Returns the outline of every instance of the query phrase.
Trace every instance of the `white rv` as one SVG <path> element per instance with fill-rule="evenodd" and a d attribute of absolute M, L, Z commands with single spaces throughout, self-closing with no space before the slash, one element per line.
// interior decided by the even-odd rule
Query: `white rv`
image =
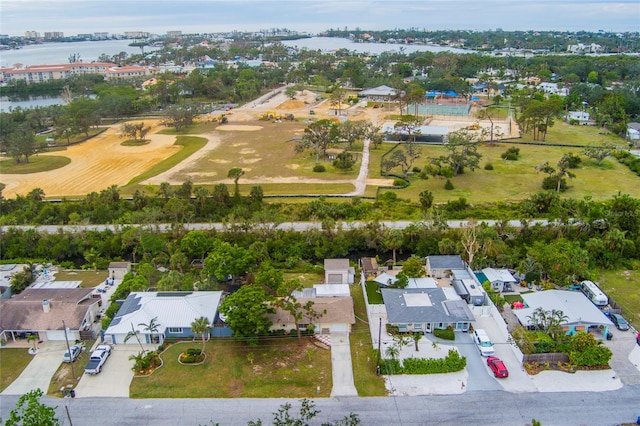
<path fill-rule="evenodd" d="M 581 282 L 580 287 L 581 291 L 587 296 L 592 303 L 599 307 L 605 307 L 608 303 L 608 298 L 599 288 L 594 282 L 587 280 Z"/>

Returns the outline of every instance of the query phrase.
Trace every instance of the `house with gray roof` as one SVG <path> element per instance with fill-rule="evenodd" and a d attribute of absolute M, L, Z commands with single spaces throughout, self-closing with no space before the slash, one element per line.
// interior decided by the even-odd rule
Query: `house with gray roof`
<path fill-rule="evenodd" d="M 191 330 L 191 323 L 197 318 L 206 317 L 212 325 L 216 321 L 218 309 L 222 296 L 222 291 L 201 291 L 197 292 L 141 292 L 131 293 L 123 303 L 104 334 L 105 341 L 115 344 L 124 344 L 127 335 L 133 329 L 143 344 L 161 343 L 167 338 L 183 338 L 196 337 Z M 156 330 L 149 330 L 148 326 L 153 321 L 156 325 Z M 126 344 L 137 344 L 137 339 L 128 339 Z M 210 331 L 209 336 L 213 335 Z"/>
<path fill-rule="evenodd" d="M 427 257 L 426 268 L 428 276 L 436 278 L 445 278 L 450 276 L 453 270 L 460 269 L 466 269 L 466 264 L 459 255 L 433 255 Z"/>
<path fill-rule="evenodd" d="M 446 329 L 449 325 L 456 331 L 468 331 L 471 323 L 475 319 L 466 302 L 457 296 L 454 292 L 449 292 L 443 288 L 381 289 L 383 300 L 386 309 L 388 323 L 398 327 L 400 332 L 432 332 L 436 329 Z"/>

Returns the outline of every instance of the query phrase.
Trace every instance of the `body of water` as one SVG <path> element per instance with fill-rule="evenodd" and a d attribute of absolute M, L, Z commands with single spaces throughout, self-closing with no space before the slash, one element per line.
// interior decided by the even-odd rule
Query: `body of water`
<path fill-rule="evenodd" d="M 324 52 L 331 52 L 341 49 L 345 49 L 359 53 L 380 54 L 384 52 L 405 53 L 410 53 L 426 51 L 437 53 L 438 52 L 448 51 L 454 53 L 473 53 L 474 51 L 443 46 L 433 45 L 399 44 L 383 43 L 357 43 L 345 38 L 323 37 L 313 37 L 295 40 L 286 40 L 282 42 L 285 46 L 300 48 L 298 49 L 306 48 L 310 50 L 320 50 Z"/>
<path fill-rule="evenodd" d="M 40 107 L 44 107 L 54 105 L 59 105 L 63 104 L 63 99 L 59 97 L 52 97 L 30 96 L 29 98 L 22 100 L 9 99 L 8 97 L 4 96 L 0 98 L 0 112 L 8 112 L 12 109 L 20 108 L 25 109 Z"/>
<path fill-rule="evenodd" d="M 128 55 L 141 53 L 140 47 L 128 46 L 135 40 L 104 40 L 102 41 L 93 41 L 58 43 L 47 43 L 25 46 L 19 49 L 11 50 L 0 50 L 0 66 L 5 67 L 13 67 L 17 62 L 26 66 L 35 65 L 41 65 L 62 64 L 69 63 L 69 57 L 74 54 L 79 57 L 82 62 L 95 62 L 103 53 L 112 56 L 125 51 Z M 145 45 L 145 53 L 156 49 Z"/>

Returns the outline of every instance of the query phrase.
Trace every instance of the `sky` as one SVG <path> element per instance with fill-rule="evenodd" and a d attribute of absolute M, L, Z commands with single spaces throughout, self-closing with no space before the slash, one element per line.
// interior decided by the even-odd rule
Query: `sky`
<path fill-rule="evenodd" d="M 609 31 L 613 32 L 640 31 L 640 2 L 636 0 L 415 0 L 360 1 L 356 0 L 157 0 L 0 0 L 0 35 L 21 36 L 28 30 L 40 32 L 61 31 L 66 36 L 98 32 L 121 34 L 127 31 L 141 31 L 159 34 L 178 29 L 184 33 L 209 33 L 231 31 L 254 31 L 262 29 L 281 28 L 314 34 L 329 29 L 342 29 L 385 30 L 414 28 L 432 30 L 512 30 Z"/>

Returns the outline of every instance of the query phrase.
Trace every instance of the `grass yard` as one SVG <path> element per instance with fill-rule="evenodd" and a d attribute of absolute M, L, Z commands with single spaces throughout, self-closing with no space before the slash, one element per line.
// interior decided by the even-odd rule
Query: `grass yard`
<path fill-rule="evenodd" d="M 381 293 L 379 290 L 379 283 L 372 281 L 366 281 L 366 287 L 367 297 L 369 304 L 383 304 L 383 301 Z"/>
<path fill-rule="evenodd" d="M 249 346 L 245 343 L 228 339 L 215 339 L 206 343 L 206 352 L 207 358 L 205 364 L 188 366 L 179 364 L 177 360 L 180 353 L 191 347 L 196 348 L 201 347 L 199 342 L 173 344 L 161 356 L 164 364 L 149 377 L 137 377 L 133 379 L 130 389 L 130 398 L 305 398 L 330 396 L 332 381 L 330 350 L 318 347 L 307 338 L 286 338 L 263 339 L 256 348 Z M 316 390 L 320 386 L 320 393 Z"/>
<path fill-rule="evenodd" d="M 430 177 L 426 180 L 413 176 L 409 187 L 397 191 L 399 198 L 417 199 L 420 192 L 427 189 L 433 192 L 435 204 L 465 197 L 469 203 L 480 203 L 490 201 L 516 201 L 525 199 L 534 194 L 542 191 L 541 184 L 546 175 L 536 172 L 535 167 L 547 161 L 554 166 L 563 154 L 571 152 L 578 155 L 582 150 L 578 148 L 516 145 L 520 150 L 520 159 L 516 161 L 501 160 L 500 155 L 513 145 L 501 144 L 493 146 L 481 146 L 478 150 L 482 155 L 479 169 L 451 178 L 455 190 L 444 190 L 445 179 Z M 562 196 L 579 199 L 589 195 L 597 200 L 611 198 L 620 191 L 627 193 L 634 197 L 640 197 L 640 178 L 623 165 L 611 158 L 606 158 L 600 166 L 593 160 L 583 158 L 582 162 L 577 169 L 571 169 L 577 177 L 568 180 L 569 188 Z M 441 146 L 425 146 L 423 150 L 423 155 L 415 165 L 423 166 L 429 162 L 428 158 L 444 155 L 446 150 Z M 483 170 L 486 163 L 491 163 L 495 170 Z"/>
<path fill-rule="evenodd" d="M 90 355 L 89 348 L 93 347 L 94 341 L 87 341 L 83 342 L 85 349 L 80 355 L 74 363 L 62 363 L 56 372 L 52 377 L 46 395 L 54 397 L 63 397 L 64 395 L 60 390 L 61 388 L 72 389 L 76 387 L 78 382 L 84 373 L 84 367 L 88 362 Z M 75 344 L 70 341 L 70 345 Z M 74 373 L 75 375 L 75 382 L 74 379 Z"/>
<path fill-rule="evenodd" d="M 92 288 L 104 283 L 108 276 L 108 271 L 100 270 L 98 271 L 60 271 L 55 274 L 55 281 L 82 281 L 80 288 Z"/>
<path fill-rule="evenodd" d="M 0 392 L 5 390 L 14 380 L 16 380 L 33 358 L 33 356 L 27 353 L 27 348 L 0 348 Z"/>
<path fill-rule="evenodd" d="M 68 165 L 71 161 L 68 157 L 59 156 L 36 155 L 31 156 L 28 163 L 16 163 L 14 159 L 6 159 L 0 161 L 0 174 L 27 174 L 36 173 L 58 169 Z"/>
<path fill-rule="evenodd" d="M 556 120 L 554 125 L 546 136 L 545 143 L 567 144 L 585 146 L 583 145 L 594 146 L 598 146 L 604 143 L 611 143 L 620 146 L 627 146 L 627 143 L 619 137 L 602 128 L 594 126 L 589 126 L 571 125 L 561 120 Z M 528 135 L 524 135 L 523 140 L 528 141 L 533 139 Z"/>
<path fill-rule="evenodd" d="M 353 367 L 354 383 L 360 397 L 382 396 L 386 396 L 387 392 L 382 377 L 376 374 L 376 358 L 374 354 L 369 325 L 367 322 L 367 315 L 363 292 L 360 285 L 356 284 L 351 286 L 351 294 L 354 301 L 354 311 L 356 318 L 356 322 L 352 327 L 352 331 L 350 335 L 351 354 Z"/>
<path fill-rule="evenodd" d="M 175 166 L 206 145 L 207 139 L 202 137 L 188 136 L 178 136 L 174 145 L 182 146 L 182 149 L 163 161 L 161 161 L 144 173 L 131 180 L 127 185 L 129 187 L 137 183 L 159 174 Z M 131 191 L 133 194 L 134 190 Z"/>
<path fill-rule="evenodd" d="M 622 307 L 623 315 L 636 329 L 640 328 L 640 292 L 639 288 L 640 278 L 640 270 L 602 270 L 599 274 L 598 284 L 604 292 L 618 304 Z"/>
<path fill-rule="evenodd" d="M 509 294 L 511 295 L 503 295 L 503 296 L 505 300 L 509 305 L 513 305 L 514 302 L 524 302 L 523 298 L 518 294 L 513 295 Z"/>
<path fill-rule="evenodd" d="M 320 274 L 308 273 L 283 273 L 285 281 L 294 279 L 298 279 L 303 287 L 308 288 L 312 288 L 314 284 L 324 283 L 324 275 Z"/>

